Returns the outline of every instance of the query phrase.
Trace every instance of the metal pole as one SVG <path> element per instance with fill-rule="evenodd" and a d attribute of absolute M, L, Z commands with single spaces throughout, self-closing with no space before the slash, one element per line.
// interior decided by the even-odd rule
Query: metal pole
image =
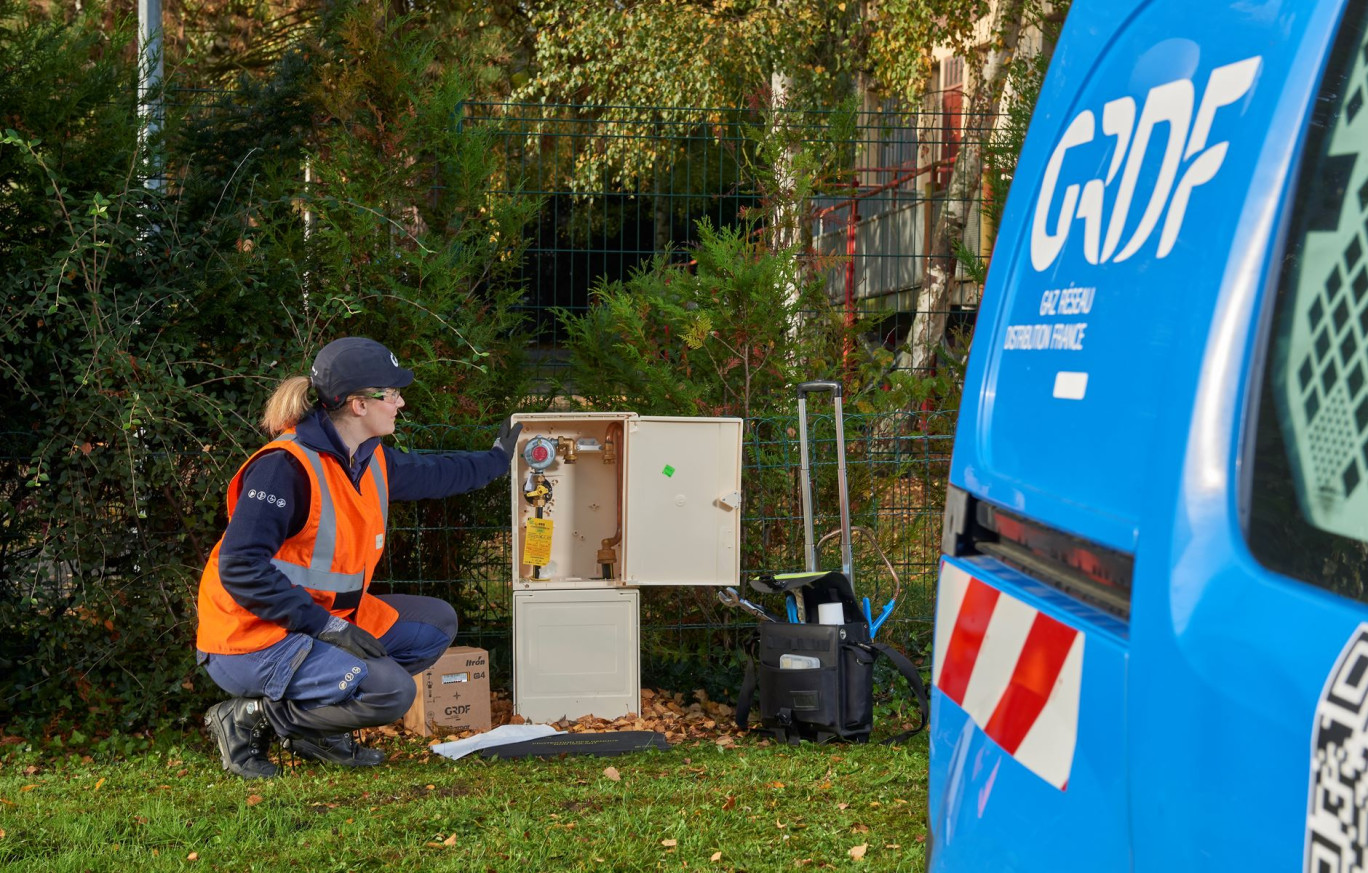
<path fill-rule="evenodd" d="M 805 539 L 805 569 L 809 572 L 817 572 L 817 562 L 815 545 L 809 457 L 807 438 L 807 421 L 805 392 L 800 392 L 798 399 L 800 462 L 801 502 Z"/>
<path fill-rule="evenodd" d="M 846 467 L 845 462 L 846 458 L 843 428 L 843 408 L 841 391 L 839 383 L 834 390 L 834 416 L 836 435 L 836 447 L 838 467 L 838 483 L 840 519 L 842 532 L 842 569 L 849 581 L 854 585 L 853 566 L 853 557 L 851 537 L 851 524 L 849 510 L 848 485 L 845 473 Z"/>
<path fill-rule="evenodd" d="M 163 17 L 161 0 L 138 0 L 139 27 L 138 32 L 139 66 L 139 115 L 142 123 L 140 135 L 145 156 L 145 186 L 157 192 L 164 191 L 165 185 L 160 157 L 150 152 L 161 129 L 163 117 L 162 95 L 163 69 Z"/>

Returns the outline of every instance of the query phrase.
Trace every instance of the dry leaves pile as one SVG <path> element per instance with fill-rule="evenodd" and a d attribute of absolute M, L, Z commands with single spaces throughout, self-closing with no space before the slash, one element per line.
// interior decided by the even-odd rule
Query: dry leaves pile
<path fill-rule="evenodd" d="M 670 743 L 711 740 L 720 746 L 730 746 L 736 742 L 735 712 L 733 706 L 709 700 L 705 690 L 696 690 L 690 694 L 642 689 L 640 713 L 631 713 L 612 720 L 588 716 L 573 720 L 564 718 L 551 724 L 561 731 L 572 732 L 654 731 L 663 734 Z M 491 700 L 491 727 L 507 724 L 523 724 L 527 721 L 514 713 L 511 701 L 504 693 L 496 693 Z M 406 732 L 397 724 L 375 729 L 375 734 L 382 736 L 398 736 Z M 455 734 L 427 738 L 430 743 L 460 739 L 471 736 L 476 732 L 467 731 Z"/>

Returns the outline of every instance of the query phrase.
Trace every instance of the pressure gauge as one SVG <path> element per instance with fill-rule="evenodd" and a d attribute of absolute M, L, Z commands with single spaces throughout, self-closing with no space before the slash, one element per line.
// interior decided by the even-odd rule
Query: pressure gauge
<path fill-rule="evenodd" d="M 557 444 L 553 439 L 543 436 L 537 436 L 530 439 L 525 445 L 523 452 L 524 459 L 530 468 L 538 471 L 545 470 L 554 463 Z"/>

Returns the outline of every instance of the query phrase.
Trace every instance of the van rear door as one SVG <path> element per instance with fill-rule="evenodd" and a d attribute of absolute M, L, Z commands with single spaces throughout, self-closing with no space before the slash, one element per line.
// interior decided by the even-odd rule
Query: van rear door
<path fill-rule="evenodd" d="M 1345 183 L 1343 160 L 1299 174 L 1297 158 L 1313 114 L 1330 112 L 1315 99 L 1344 4 L 1128 2 L 1075 1 L 1046 80 L 1005 211 L 970 359 L 951 475 L 933 665 L 930 808 L 933 870 L 1288 869 L 1303 859 L 1313 722 L 1327 681 L 1365 613 L 1362 603 L 1288 577 L 1288 570 L 1252 553 L 1246 539 L 1264 540 L 1267 519 L 1286 520 L 1301 487 L 1313 505 L 1324 485 L 1291 480 L 1276 491 L 1254 458 L 1273 434 L 1291 433 L 1277 418 L 1278 354 L 1307 356 L 1319 381 L 1333 353 L 1345 393 L 1352 378 L 1346 339 L 1351 297 L 1323 295 L 1323 317 L 1336 326 L 1328 351 L 1322 334 L 1282 341 L 1270 315 L 1284 236 L 1292 247 L 1298 198 L 1360 202 L 1310 193 L 1305 178 Z M 1364 56 L 1356 6 L 1337 55 L 1351 80 Z M 1342 415 L 1340 453 L 1316 469 L 1346 468 L 1351 439 Z M 1259 404 L 1263 360 L 1268 359 L 1269 401 Z M 1344 295 L 1354 288 L 1346 253 L 1341 255 Z M 1310 225 L 1329 222 L 1322 205 Z"/>
<path fill-rule="evenodd" d="M 1268 63 L 1277 102 L 1229 257 L 1188 424 L 1165 429 L 1155 444 L 1164 455 L 1182 459 L 1179 477 L 1155 493 L 1137 557 L 1137 586 L 1153 585 L 1156 597 L 1135 598 L 1131 687 L 1133 834 L 1136 869 L 1155 870 L 1177 866 L 1310 871 L 1363 869 L 1368 815 L 1368 780 L 1364 780 L 1368 681 L 1368 620 L 1364 580 L 1368 578 L 1368 292 L 1368 111 L 1368 48 L 1365 3 L 1309 5 L 1275 19 L 1290 41 L 1286 73 Z M 1168 519 L 1169 535 L 1143 538 L 1152 517 L 1155 530 Z M 1255 200 L 1261 191 L 1277 194 L 1262 205 Z"/>

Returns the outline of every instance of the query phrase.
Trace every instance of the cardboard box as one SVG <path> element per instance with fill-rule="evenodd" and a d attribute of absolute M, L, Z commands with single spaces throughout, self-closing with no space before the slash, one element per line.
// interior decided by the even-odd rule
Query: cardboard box
<path fill-rule="evenodd" d="M 431 668 L 413 678 L 418 688 L 415 700 L 403 720 L 405 727 L 426 736 L 467 731 L 485 731 L 491 728 L 490 692 L 488 672 L 488 654 L 485 650 L 471 647 L 452 647 L 447 650 Z"/>

